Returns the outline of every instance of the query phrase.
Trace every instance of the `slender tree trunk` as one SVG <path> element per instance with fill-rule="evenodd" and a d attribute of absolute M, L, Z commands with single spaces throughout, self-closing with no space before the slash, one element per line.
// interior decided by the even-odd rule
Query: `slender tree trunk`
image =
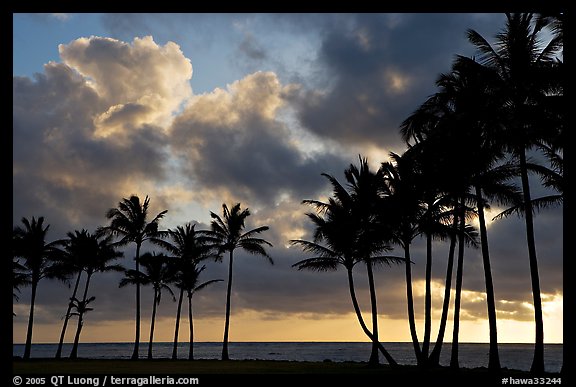
<path fill-rule="evenodd" d="M 526 227 L 526 235 L 528 247 L 532 290 L 535 319 L 535 344 L 533 361 L 531 367 L 531 372 L 536 373 L 542 373 L 545 371 L 544 364 L 544 336 L 543 321 L 539 275 L 534 232 L 533 218 L 530 189 L 526 161 L 526 156 L 523 148 L 518 152 L 520 157 L 520 165 L 524 207 L 524 212 Z"/>
<path fill-rule="evenodd" d="M 135 333 L 135 337 L 134 348 L 133 353 L 131 357 L 132 360 L 137 360 L 139 357 L 140 330 L 141 315 L 140 294 L 140 284 L 138 281 L 136 284 L 136 312 Z M 139 241 L 136 245 L 136 254 L 135 258 L 136 264 L 136 270 L 138 277 L 140 274 L 140 264 L 139 260 L 140 250 L 141 243 Z"/>
<path fill-rule="evenodd" d="M 347 269 L 348 280 L 350 293 L 354 309 L 359 322 L 363 331 L 371 340 L 377 344 L 379 349 L 382 353 L 390 365 L 394 367 L 398 365 L 397 363 L 378 340 L 376 340 L 373 334 L 369 330 L 366 325 L 362 316 L 358 302 L 356 297 L 352 271 L 351 269 Z"/>
<path fill-rule="evenodd" d="M 189 360 L 194 360 L 193 350 L 194 346 L 194 333 L 193 320 L 192 299 L 192 293 L 188 294 L 188 307 L 189 329 L 189 357 L 188 355 Z"/>
<path fill-rule="evenodd" d="M 463 274 L 464 253 L 465 247 L 464 239 L 465 221 L 465 203 L 463 198 L 462 198 L 459 210 L 460 214 L 460 225 L 459 240 L 458 242 L 459 246 L 457 267 L 456 280 L 456 288 L 454 312 L 452 348 L 451 355 L 450 367 L 457 369 L 459 368 L 459 357 L 458 353 L 459 347 L 459 321 L 460 313 L 461 297 Z"/>
<path fill-rule="evenodd" d="M 83 320 L 84 310 L 79 310 L 77 329 L 72 349 L 70 356 L 70 359 L 76 359 L 78 350 L 80 334 L 83 327 Z M 92 273 L 88 272 L 84 291 L 83 296 L 82 303 L 84 303 L 84 308 L 86 307 L 85 303 L 86 303 L 88 291 Z"/>
<path fill-rule="evenodd" d="M 429 232 L 426 237 L 427 253 L 425 275 L 425 312 L 424 333 L 422 349 L 422 359 L 423 365 L 427 365 L 428 361 L 431 332 L 431 282 L 432 260 L 432 236 Z"/>
<path fill-rule="evenodd" d="M 180 291 L 177 309 L 177 314 L 176 319 L 175 330 L 173 347 L 172 358 L 174 360 L 176 360 L 178 356 L 177 354 L 178 348 L 179 329 L 180 323 L 181 309 L 182 305 L 184 290 L 185 289 L 181 288 Z"/>
<path fill-rule="evenodd" d="M 156 314 L 157 310 L 158 298 L 159 294 L 157 289 L 154 289 L 154 294 L 153 307 L 151 321 L 149 340 L 147 359 L 152 359 L 153 357 L 152 349 L 153 347 L 153 342 L 155 323 Z"/>
<path fill-rule="evenodd" d="M 449 309 L 450 301 L 451 287 L 453 268 L 458 225 L 458 216 L 455 214 L 453 218 L 452 230 L 453 232 L 451 236 L 450 241 L 445 283 L 445 290 L 443 302 L 443 307 L 437 339 L 433 350 L 429 358 L 429 364 L 432 366 L 438 366 L 440 362 L 440 358 L 447 321 Z"/>
<path fill-rule="evenodd" d="M 78 320 L 77 327 L 74 340 L 74 344 L 69 358 L 72 359 L 77 359 L 78 347 L 79 340 L 80 336 L 83 326 L 83 316 L 81 312 L 78 317 Z"/>
<path fill-rule="evenodd" d="M 38 286 L 39 279 L 33 278 L 31 286 L 31 300 L 29 317 L 27 331 L 27 335 L 24 354 L 23 358 L 27 360 L 30 358 L 31 350 L 32 337 L 33 333 L 34 313 L 34 309 L 37 289 L 37 284 Z"/>
<path fill-rule="evenodd" d="M 480 234 L 481 238 L 481 246 L 485 281 L 487 302 L 487 308 L 489 324 L 490 347 L 489 354 L 489 363 L 488 368 L 492 370 L 500 370 L 500 366 L 497 333 L 497 321 L 494 292 L 490 261 L 487 233 L 482 194 L 481 187 L 476 185 L 477 208 L 478 210 Z"/>
<path fill-rule="evenodd" d="M 223 343 L 222 360 L 229 360 L 228 347 L 229 328 L 230 314 L 231 290 L 232 285 L 233 255 L 233 250 L 230 250 L 229 257 L 229 270 L 226 301 L 226 306 L 225 325 Z"/>
<path fill-rule="evenodd" d="M 407 302 L 409 323 L 410 331 L 414 349 L 418 365 L 422 365 L 422 357 L 421 350 L 417 334 L 415 320 L 412 286 L 411 266 L 410 247 L 409 243 L 404 243 L 405 259 L 406 263 L 405 267 L 406 285 Z"/>
<path fill-rule="evenodd" d="M 372 264 L 366 260 L 366 266 L 367 268 L 369 285 L 371 305 L 372 321 L 372 334 L 374 338 L 372 345 L 372 349 L 371 354 L 369 361 L 369 365 L 375 365 L 379 364 L 379 356 L 378 347 L 377 343 L 379 342 L 378 331 L 378 322 L 377 303 L 374 280 Z"/>
<path fill-rule="evenodd" d="M 82 272 L 81 269 L 78 274 L 77 278 L 72 295 L 70 299 L 64 320 L 63 326 L 62 328 L 58 346 L 57 351 L 55 357 L 56 359 L 60 359 L 63 345 L 63 341 L 64 341 L 71 310 L 73 305 L 72 301 L 76 296 L 80 281 Z"/>

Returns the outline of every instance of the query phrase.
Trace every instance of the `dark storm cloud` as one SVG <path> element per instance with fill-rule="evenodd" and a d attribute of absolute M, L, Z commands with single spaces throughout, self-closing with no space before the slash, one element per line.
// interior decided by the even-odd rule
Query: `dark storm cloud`
<path fill-rule="evenodd" d="M 351 17 L 347 25 L 335 25 L 330 29 L 325 29 L 319 53 L 319 61 L 324 71 L 323 75 L 328 82 L 328 91 L 321 93 L 311 92 L 301 101 L 299 112 L 303 124 L 310 130 L 324 138 L 338 141 L 342 143 L 376 144 L 387 149 L 398 147 L 401 141 L 398 132 L 399 125 L 426 97 L 434 92 L 434 82 L 439 73 L 448 71 L 454 55 L 471 53 L 471 45 L 465 41 L 466 28 L 478 28 L 481 32 L 487 30 L 492 31 L 495 22 L 501 23 L 501 15 L 479 18 L 468 15 L 448 14 L 428 14 L 382 15 L 363 14 Z"/>

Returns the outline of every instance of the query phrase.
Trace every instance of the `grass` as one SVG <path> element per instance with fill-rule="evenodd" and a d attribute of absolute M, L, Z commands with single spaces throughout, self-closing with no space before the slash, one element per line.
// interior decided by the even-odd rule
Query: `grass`
<path fill-rule="evenodd" d="M 171 376 L 184 375 L 198 377 L 202 384 L 213 382 L 217 384 L 223 381 L 249 382 L 253 385 L 262 382 L 270 386 L 270 379 L 294 381 L 303 378 L 307 382 L 317 381 L 322 384 L 327 381 L 353 383 L 370 379 L 383 380 L 401 385 L 405 383 L 418 382 L 464 385 L 468 383 L 475 385 L 501 385 L 502 379 L 510 376 L 516 378 L 528 378 L 533 376 L 529 372 L 505 369 L 496 374 L 484 368 L 453 370 L 447 367 L 422 370 L 415 366 L 405 365 L 393 368 L 387 365 L 369 368 L 365 362 L 317 362 L 262 360 L 233 360 L 229 361 L 211 360 L 196 360 L 192 361 L 163 359 L 153 360 L 112 360 L 79 359 L 75 360 L 35 359 L 26 361 L 13 359 L 13 375 L 106 375 Z M 561 374 L 546 374 L 547 378 L 559 378 Z"/>

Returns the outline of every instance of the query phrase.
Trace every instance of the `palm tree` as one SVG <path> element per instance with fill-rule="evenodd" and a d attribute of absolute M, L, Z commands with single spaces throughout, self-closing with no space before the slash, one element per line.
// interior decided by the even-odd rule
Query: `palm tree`
<path fill-rule="evenodd" d="M 391 223 L 391 241 L 402 247 L 404 251 L 405 272 L 408 316 L 410 333 L 418 365 L 423 365 L 427 362 L 423 357 L 416 330 L 412 284 L 411 264 L 412 266 L 410 247 L 413 240 L 422 233 L 420 222 L 426 210 L 421 201 L 422 189 L 417 177 L 415 161 L 408 152 L 402 155 L 391 153 L 390 157 L 392 161 L 382 163 L 383 181 L 387 191 L 386 204 L 386 215 Z"/>
<path fill-rule="evenodd" d="M 80 284 L 81 277 L 85 267 L 84 257 L 88 254 L 93 253 L 89 250 L 92 246 L 88 231 L 84 229 L 81 231 L 76 230 L 73 234 L 72 232 L 67 233 L 68 239 L 60 241 L 64 247 L 64 251 L 59 258 L 64 266 L 72 273 L 77 273 L 75 284 L 70 299 L 64 319 L 63 325 L 55 358 L 60 359 L 68 323 L 71 316 L 71 310 L 75 305 L 74 301 Z"/>
<path fill-rule="evenodd" d="M 333 186 L 335 197 L 344 204 L 349 203 L 351 213 L 358 227 L 358 239 L 355 247 L 360 259 L 366 264 L 371 304 L 373 345 L 369 364 L 374 365 L 379 363 L 378 354 L 378 318 L 376 292 L 373 271 L 373 266 L 384 261 L 389 264 L 393 262 L 398 262 L 398 258 L 390 257 L 383 257 L 377 260 L 372 259 L 373 254 L 391 250 L 387 244 L 388 236 L 387 223 L 382 217 L 381 207 L 384 194 L 383 178 L 381 168 L 374 173 L 370 171 L 367 160 L 359 156 L 360 168 L 352 164 L 344 172 L 350 193 L 333 177 L 329 175 L 325 175 Z M 325 210 L 327 206 L 316 204 Z"/>
<path fill-rule="evenodd" d="M 22 265 L 25 269 L 27 278 L 31 286 L 31 293 L 30 310 L 24 354 L 23 359 L 30 359 L 34 317 L 34 310 L 38 285 L 43 278 L 54 278 L 66 280 L 66 274 L 57 269 L 53 259 L 57 251 L 56 246 L 58 241 L 46 243 L 46 236 L 49 229 L 49 225 L 44 226 L 44 217 L 37 218 L 32 217 L 31 221 L 24 217 L 21 220 L 25 227 L 17 226 L 13 228 L 13 256 L 23 259 Z"/>
<path fill-rule="evenodd" d="M 488 117 L 495 116 L 486 113 L 494 110 L 497 102 L 491 95 L 494 82 L 492 74 L 474 61 L 459 56 L 454 63 L 450 73 L 440 75 L 436 83 L 440 90 L 428 99 L 407 119 L 401 125 L 401 134 L 408 145 L 411 138 L 417 143 L 410 148 L 411 153 L 417 150 L 416 159 L 424 168 L 421 175 L 426 183 L 431 175 L 434 179 L 425 185 L 429 200 L 425 200 L 429 213 L 435 198 L 435 192 L 443 192 L 450 203 L 454 203 L 454 208 L 465 205 L 461 198 L 469 196 L 468 191 L 471 185 L 476 187 L 477 196 L 481 190 L 479 176 L 492 164 L 502 156 L 498 148 L 487 143 L 485 138 L 492 139 L 485 134 L 500 127 Z M 500 369 L 497 345 L 495 305 L 483 212 L 479 211 L 483 244 L 483 254 L 490 332 L 490 354 L 489 369 Z M 444 304 L 438 337 L 429 364 L 438 365 L 445 328 L 449 303 L 453 258 L 455 247 L 455 234 L 452 232 L 448 261 Z M 422 357 L 426 357 L 429 337 L 425 335 Z M 452 229 L 456 230 L 459 216 L 452 216 Z M 483 199 L 478 195 L 478 208 L 484 208 Z M 449 176 L 448 181 L 438 181 L 438 176 Z M 428 247 L 430 247 L 430 233 L 427 232 Z"/>
<path fill-rule="evenodd" d="M 173 262 L 177 278 L 182 275 L 184 275 L 183 270 L 191 270 L 191 266 L 195 267 L 198 262 L 214 256 L 213 251 L 213 247 L 208 243 L 207 232 L 203 230 L 195 230 L 196 224 L 187 223 L 185 226 L 179 226 L 174 229 L 169 229 L 165 235 L 172 241 L 155 238 L 154 243 L 162 247 L 176 258 Z M 180 290 L 179 294 L 173 346 L 172 359 L 177 360 L 177 353 L 181 310 L 184 293 L 187 289 L 182 286 L 182 282 L 176 282 Z M 189 291 L 193 293 L 196 283 Z M 193 275 L 189 273 L 186 275 Z"/>
<path fill-rule="evenodd" d="M 273 261 L 266 251 L 263 245 L 272 246 L 270 242 L 255 236 L 269 229 L 269 226 L 263 226 L 244 232 L 246 218 L 250 215 L 249 208 L 241 210 L 241 206 L 238 202 L 230 210 L 226 204 L 222 204 L 223 212 L 223 218 L 212 212 L 210 213 L 212 218 L 210 235 L 214 243 L 218 248 L 219 255 L 229 251 L 229 265 L 226 304 L 226 312 L 224 334 L 222 356 L 222 360 L 229 360 L 228 348 L 228 344 L 230 313 L 230 304 L 232 284 L 233 262 L 233 253 L 236 248 L 240 248 L 251 254 L 260 255 L 266 258 L 273 265 Z"/>
<path fill-rule="evenodd" d="M 302 240 L 292 240 L 290 244 L 299 246 L 306 252 L 312 253 L 317 256 L 297 262 L 293 266 L 300 270 L 327 271 L 333 271 L 342 265 L 347 271 L 349 289 L 354 309 L 359 322 L 364 332 L 370 339 L 375 347 L 382 352 L 391 366 L 398 365 L 379 341 L 374 331 L 370 332 L 363 319 L 356 296 L 353 275 L 353 267 L 361 261 L 371 268 L 376 264 L 397 262 L 403 260 L 399 258 L 377 255 L 390 248 L 381 239 L 376 239 L 373 231 L 379 227 L 368 226 L 360 216 L 360 205 L 368 206 L 368 203 L 362 203 L 367 190 L 358 189 L 366 187 L 369 183 L 365 180 L 368 169 L 367 163 L 361 159 L 361 168 L 362 172 L 352 166 L 347 171 L 347 178 L 353 191 L 352 195 L 345 190 L 335 178 L 326 174 L 322 174 L 332 183 L 334 195 L 327 203 L 314 200 L 306 200 L 302 203 L 314 206 L 318 212 L 306 214 L 316 227 L 313 242 Z M 375 306 L 375 293 L 371 292 L 373 326 L 378 327 L 374 324 Z M 378 357 L 372 352 L 370 359 L 371 363 L 378 362 Z M 374 285 L 373 278 L 369 285 Z M 370 280 L 371 269 L 368 272 Z M 370 200 L 376 199 L 372 196 Z"/>
<path fill-rule="evenodd" d="M 480 63 L 498 74 L 505 103 L 501 117 L 505 129 L 499 143 L 518 160 L 522 187 L 526 231 L 535 317 L 535 347 L 531 371 L 538 373 L 544 372 L 544 335 L 538 264 L 535 241 L 531 198 L 526 151 L 535 145 L 539 140 L 549 138 L 555 128 L 542 122 L 542 116 L 547 117 L 543 109 L 547 104 L 543 103 L 551 95 L 562 95 L 562 90 L 558 86 L 557 78 L 551 77 L 558 62 L 557 56 L 563 45 L 562 36 L 557 34 L 544 45 L 543 31 L 548 27 L 552 27 L 550 18 L 534 18 L 532 14 L 506 14 L 507 22 L 505 27 L 496 37 L 495 48 L 474 30 L 468 30 L 468 39 L 477 49 Z"/>
<path fill-rule="evenodd" d="M 200 275 L 205 269 L 205 265 L 199 268 L 196 261 L 185 261 L 179 268 L 176 279 L 177 286 L 182 290 L 186 292 L 188 301 L 189 338 L 189 350 L 188 359 L 193 361 L 194 357 L 193 353 L 194 339 L 193 313 L 192 304 L 192 298 L 195 293 L 214 283 L 224 281 L 220 279 L 211 280 L 198 284 Z"/>
<path fill-rule="evenodd" d="M 126 245 L 132 242 L 136 244 L 135 262 L 136 268 L 136 272 L 140 272 L 140 248 L 145 241 L 159 236 L 158 226 L 160 221 L 167 212 L 167 210 L 162 211 L 155 216 L 151 221 L 148 221 L 148 211 L 150 199 L 146 196 L 143 204 L 137 195 L 133 195 L 129 198 L 125 198 L 119 203 L 117 208 L 112 208 L 107 212 L 106 217 L 111 220 L 110 225 L 102 229 L 102 231 L 121 238 L 117 245 Z M 132 355 L 132 359 L 138 359 L 139 355 L 140 329 L 141 312 L 140 311 L 140 284 L 136 282 L 136 313 L 135 336 L 134 350 Z"/>
<path fill-rule="evenodd" d="M 12 273 L 13 299 L 16 301 L 20 300 L 17 294 L 20 292 L 20 288 L 29 285 L 29 281 L 28 277 L 25 272 L 26 267 L 21 264 L 17 258 L 13 256 Z"/>
<path fill-rule="evenodd" d="M 141 258 L 141 262 L 144 272 L 139 272 L 135 270 L 126 270 L 126 276 L 120 282 L 119 287 L 123 287 L 130 284 L 135 285 L 152 285 L 154 290 L 153 301 L 153 307 L 151 320 L 148 353 L 147 358 L 152 360 L 153 356 L 152 352 L 155 322 L 157 307 L 160 303 L 163 288 L 171 294 L 174 302 L 175 300 L 174 294 L 168 284 L 173 281 L 174 277 L 173 269 L 170 263 L 170 258 L 163 254 L 158 254 L 144 253 Z"/>
<path fill-rule="evenodd" d="M 101 234 L 90 234 L 84 230 L 80 233 L 82 240 L 72 240 L 68 243 L 77 245 L 68 249 L 69 253 L 78 254 L 78 259 L 83 261 L 83 270 L 86 274 L 83 296 L 81 300 L 73 296 L 71 299 L 72 306 L 76 311 L 73 315 L 77 315 L 78 319 L 77 328 L 70 358 L 74 360 L 77 356 L 79 341 L 84 322 L 84 314 L 89 311 L 93 310 L 93 308 L 88 308 L 88 304 L 94 301 L 96 297 L 88 297 L 88 292 L 92 277 L 96 272 L 123 272 L 125 268 L 112 262 L 124 256 L 123 253 L 116 250 L 116 245 L 112 243 L 112 235 L 105 236 Z"/>

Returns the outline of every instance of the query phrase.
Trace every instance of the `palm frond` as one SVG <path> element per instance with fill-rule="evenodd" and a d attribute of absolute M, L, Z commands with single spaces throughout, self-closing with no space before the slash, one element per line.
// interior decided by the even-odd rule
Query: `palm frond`
<path fill-rule="evenodd" d="M 193 289 L 193 292 L 197 292 L 202 290 L 206 288 L 208 286 L 215 283 L 219 282 L 223 282 L 225 280 L 219 279 L 213 279 L 215 280 L 210 280 L 203 283 L 197 286 Z"/>
<path fill-rule="evenodd" d="M 292 265 L 292 267 L 296 267 L 300 270 L 307 270 L 323 272 L 332 271 L 336 271 L 341 263 L 337 260 L 332 258 L 320 257 L 315 257 L 302 260 Z"/>

